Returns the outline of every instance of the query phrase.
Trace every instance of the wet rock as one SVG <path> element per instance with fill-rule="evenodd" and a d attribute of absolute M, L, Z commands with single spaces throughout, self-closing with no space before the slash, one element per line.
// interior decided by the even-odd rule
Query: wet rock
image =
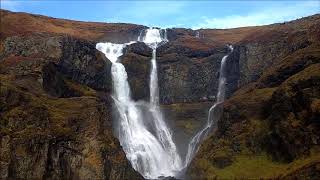
<path fill-rule="evenodd" d="M 152 49 L 148 47 L 145 43 L 141 42 L 137 42 L 127 46 L 124 50 L 125 53 L 124 54 L 128 53 L 132 53 L 142 56 L 148 57 L 152 57 Z"/>
<path fill-rule="evenodd" d="M 128 81 L 131 89 L 132 97 L 135 100 L 143 100 L 141 99 L 148 101 L 149 99 L 150 94 L 149 90 L 151 63 L 151 57 L 149 57 L 138 55 L 133 53 L 129 53 L 124 56 L 121 57 L 121 63 L 125 66 L 128 77 Z"/>

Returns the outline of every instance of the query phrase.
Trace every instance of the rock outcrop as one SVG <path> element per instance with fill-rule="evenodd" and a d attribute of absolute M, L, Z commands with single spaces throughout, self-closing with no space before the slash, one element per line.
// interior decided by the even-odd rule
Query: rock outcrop
<path fill-rule="evenodd" d="M 166 118 L 176 133 L 174 137 L 183 155 L 185 152 L 187 139 L 206 122 L 208 108 L 213 104 L 217 92 L 220 64 L 222 57 L 229 53 L 226 44 L 232 44 L 234 48 L 227 61 L 227 100 L 224 104 L 224 113 L 217 125 L 216 131 L 201 145 L 199 152 L 191 164 L 187 172 L 190 177 L 212 178 L 314 178 L 319 174 L 319 117 L 320 81 L 319 77 L 320 49 L 320 15 L 315 15 L 287 23 L 256 27 L 238 28 L 226 30 L 210 29 L 193 30 L 180 28 L 168 29 L 166 34 L 170 41 L 157 49 L 157 59 L 160 95 L 160 102 Z M 124 154 L 118 141 L 112 134 L 111 100 L 112 83 L 110 71 L 111 63 L 95 47 L 95 43 L 107 41 L 121 43 L 136 40 L 144 26 L 131 24 L 93 23 L 65 20 L 24 13 L 17 13 L 1 10 L 0 75 L 0 166 L 0 178 L 30 179 L 142 179 L 141 175 L 134 171 Z M 125 66 L 134 100 L 149 100 L 149 81 L 151 57 L 152 50 L 143 43 L 135 43 L 125 48 L 121 61 Z"/>
<path fill-rule="evenodd" d="M 111 114 L 110 109 L 107 104 L 99 99 L 98 94 L 93 90 L 84 96 L 69 98 L 55 98 L 46 96 L 42 90 L 41 85 L 34 77 L 26 76 L 14 82 L 10 81 L 1 76 L 1 89 L 0 93 L 1 103 L 1 178 L 18 179 L 118 179 L 143 179 L 140 175 L 132 169 L 123 152 L 119 143 L 113 136 L 111 130 Z M 29 91 L 32 85 L 32 92 Z M 38 91 L 34 91 L 36 87 Z"/>
<path fill-rule="evenodd" d="M 285 25 L 274 25 L 278 26 L 288 26 L 286 29 L 295 27 L 298 22 L 303 26 L 297 31 L 292 29 L 286 31 L 288 35 L 281 37 L 271 35 L 265 47 L 271 48 L 266 51 L 259 50 L 259 56 L 251 57 L 247 56 L 251 51 L 241 49 L 253 42 L 248 40 L 239 42 L 238 51 L 239 55 L 240 81 L 239 88 L 224 104 L 224 112 L 222 117 L 219 121 L 217 131 L 202 144 L 198 154 L 193 161 L 188 172 L 190 176 L 208 178 L 285 178 L 312 178 L 320 171 L 313 167 L 319 166 L 319 117 L 318 111 L 319 107 L 319 79 L 320 45 L 318 39 L 320 33 L 312 28 L 319 26 L 319 19 L 315 16 L 289 23 Z M 267 44 L 272 44 L 272 37 L 277 37 L 274 47 L 279 46 L 278 41 L 285 42 L 277 55 L 266 55 L 267 59 L 263 59 L 264 54 L 260 52 L 273 52 L 272 48 Z M 263 64 L 258 64 L 261 59 Z M 268 35 L 263 33 L 262 37 Z M 261 42 L 261 37 L 257 38 Z M 306 36 L 300 34 L 307 34 Z"/>
<path fill-rule="evenodd" d="M 54 20 L 46 17 L 17 13 L 13 13 L 1 10 L 1 16 L 0 91 L 0 138 L 1 144 L 0 149 L 0 173 L 1 179 L 143 179 L 141 175 L 132 168 L 123 151 L 117 139 L 112 134 L 112 118 L 111 105 L 112 101 L 109 95 L 111 88 L 110 64 L 95 48 L 95 39 L 87 40 L 85 34 L 74 31 L 70 32 L 66 30 L 70 24 L 82 26 L 89 26 L 85 23 L 79 23 L 63 20 Z M 45 23 L 49 26 L 58 26 L 62 29 L 49 29 L 56 32 L 49 31 L 46 26 L 31 26 L 38 21 Z M 25 18 L 26 24 L 15 27 L 14 23 Z M 87 35 L 92 33 L 89 27 Z"/>

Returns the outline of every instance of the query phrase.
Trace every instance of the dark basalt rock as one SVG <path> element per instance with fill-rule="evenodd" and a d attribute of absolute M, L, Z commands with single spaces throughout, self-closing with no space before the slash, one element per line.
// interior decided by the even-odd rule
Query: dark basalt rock
<path fill-rule="evenodd" d="M 124 50 L 124 54 L 129 53 L 133 53 L 141 56 L 152 57 L 152 49 L 145 44 L 146 43 L 141 42 L 137 42 L 127 46 Z"/>
<path fill-rule="evenodd" d="M 240 48 L 237 46 L 233 46 L 234 49 L 232 53 L 228 55 L 228 57 L 226 63 L 226 75 L 227 79 L 226 88 L 226 96 L 227 98 L 231 96 L 240 86 L 239 83 L 240 79 L 240 75 L 239 58 L 240 54 L 238 50 Z"/>
<path fill-rule="evenodd" d="M 229 52 L 225 44 L 230 43 L 234 45 L 234 51 L 229 56 L 227 62 L 227 97 L 231 98 L 225 101 L 223 114 L 217 125 L 217 131 L 202 144 L 197 155 L 190 166 L 195 178 L 220 178 L 212 169 L 222 169 L 233 165 L 237 156 L 244 152 L 254 155 L 265 152 L 276 161 L 302 163 L 294 160 L 307 157 L 313 153 L 320 154 L 313 149 L 319 145 L 320 88 L 319 79 L 319 14 L 310 17 L 287 23 L 258 27 L 239 28 L 227 30 L 205 29 L 201 30 L 202 36 L 196 38 L 197 32 L 189 29 L 177 28 L 167 30 L 168 42 L 157 49 L 157 61 L 161 104 L 168 104 L 165 110 L 172 117 L 178 118 L 186 130 L 199 128 L 206 119 L 206 113 L 217 93 L 220 64 L 222 57 Z M 107 42 L 122 43 L 136 39 L 145 26 L 123 24 L 89 23 L 55 19 L 23 13 L 12 13 L 1 9 L 0 76 L 0 175 L 1 179 L 143 179 L 131 166 L 126 159 L 119 143 L 112 134 L 110 93 L 112 89 L 112 82 L 110 70 L 111 64 L 100 52 L 95 49 L 96 42 Z M 124 55 L 120 58 L 126 69 L 134 100 L 148 100 L 151 51 L 144 43 L 138 42 L 127 47 L 124 51 Z M 288 171 L 292 171 L 278 178 L 301 178 L 305 179 L 318 177 L 318 164 L 311 162 L 294 170 L 288 166 Z M 50 29 L 38 25 L 44 22 Z M 236 178 L 258 178 L 249 176 Z M 27 22 L 21 26 L 21 19 Z M 170 123 L 175 123 L 173 118 Z"/>
<path fill-rule="evenodd" d="M 58 73 L 57 66 L 53 63 L 52 62 L 43 67 L 42 71 L 43 83 L 43 89 L 49 94 L 52 96 L 59 97 L 76 97 L 81 96 L 81 94 L 75 90 L 68 87 L 63 76 L 59 71 Z"/>
<path fill-rule="evenodd" d="M 16 36 L 7 38 L 4 42 L 4 50 L 0 56 L 3 57 L 13 56 L 30 57 L 34 58 L 38 57 L 45 58 L 46 61 L 51 61 L 57 64 L 58 71 L 59 71 L 74 81 L 87 85 L 92 88 L 99 90 L 111 91 L 111 76 L 110 72 L 111 62 L 106 59 L 104 55 L 94 48 L 96 43 L 67 36 L 54 36 L 44 33 L 26 36 Z"/>
<path fill-rule="evenodd" d="M 290 33 L 278 31 L 271 31 L 261 35 L 257 38 L 253 40 L 249 41 L 245 41 L 238 43 L 238 49 L 235 49 L 239 55 L 239 59 L 240 77 L 239 85 L 243 86 L 251 82 L 253 82 L 259 79 L 263 73 L 264 70 L 279 62 L 283 58 L 300 49 L 302 49 L 312 44 L 307 36 L 303 36 L 298 32 L 294 32 Z"/>
<path fill-rule="evenodd" d="M 296 79 L 292 78 L 286 82 L 274 93 L 270 102 L 271 106 L 269 119 L 271 123 L 270 126 L 271 131 L 270 136 L 270 140 L 267 144 L 267 150 L 272 154 L 275 159 L 280 160 L 288 161 L 290 162 L 297 158 L 310 153 L 311 146 L 318 144 L 320 139 L 319 133 L 315 133 L 319 130 L 319 117 L 315 114 L 318 108 L 311 104 L 318 102 L 316 100 L 320 95 L 320 78 L 319 73 L 314 71 L 319 70 L 320 64 L 314 64 L 297 74 L 302 78 L 296 75 Z"/>
<path fill-rule="evenodd" d="M 62 36 L 52 36 L 51 34 L 47 33 L 35 33 L 34 35 L 30 36 L 14 36 L 6 38 L 3 42 L 4 43 L 4 47 L 3 51 L 0 52 L 0 57 L 4 58 L 10 55 L 10 56 L 35 57 L 40 57 L 50 59 L 57 59 L 62 56 L 61 55 L 62 51 L 60 45 L 61 47 Z"/>
<path fill-rule="evenodd" d="M 228 51 L 227 47 L 221 47 L 217 48 L 208 44 L 205 40 L 196 38 L 194 37 L 189 37 L 185 38 L 182 38 L 175 41 L 170 41 L 161 46 L 157 49 L 157 53 L 160 58 L 166 54 L 169 54 L 174 53 L 191 58 L 201 58 L 208 57 L 214 54 L 223 52 L 227 53 Z M 190 45 L 187 41 L 191 41 Z"/>
<path fill-rule="evenodd" d="M 145 29 L 147 29 L 147 27 L 139 25 L 135 25 L 136 27 L 129 30 L 125 29 L 119 30 L 115 30 L 112 32 L 108 32 L 107 35 L 100 37 L 98 41 L 96 42 L 110 42 L 120 44 L 127 43 L 131 41 L 136 41 L 141 32 Z"/>
<path fill-rule="evenodd" d="M 157 61 L 160 96 L 160 101 L 162 104 L 166 104 L 188 102 L 196 102 L 215 99 L 219 75 L 220 65 L 222 57 L 228 54 L 229 49 L 226 47 L 212 49 L 209 53 L 191 49 L 186 50 L 185 47 L 168 42 L 157 49 Z M 142 99 L 147 100 L 149 97 L 149 85 L 151 58 L 151 52 L 152 50 L 142 43 L 136 43 L 127 47 L 124 54 L 121 58 L 121 61 L 124 65 L 128 74 L 128 78 L 134 100 Z M 228 83 L 227 88 L 228 89 L 227 96 L 229 96 L 238 88 L 239 70 L 238 54 L 235 53 L 231 54 L 227 64 L 231 68 L 227 68 Z"/>
<path fill-rule="evenodd" d="M 95 47 L 94 43 L 86 40 L 63 36 L 52 36 L 45 34 L 36 34 L 34 35 L 9 37 L 4 42 L 4 51 L 1 51 L 0 114 L 0 139 L 1 143 L 0 152 L 0 177 L 4 179 L 80 179 L 144 179 L 141 175 L 134 170 L 126 158 L 117 139 L 112 135 L 111 114 L 111 99 L 104 91 L 99 93 L 86 86 L 87 85 L 93 88 L 103 90 L 107 92 L 111 91 L 111 77 L 107 68 L 111 65 Z M 3 77 L 11 76 L 10 80 Z"/>
<path fill-rule="evenodd" d="M 150 95 L 149 88 L 151 61 L 151 57 L 138 55 L 134 53 L 128 53 L 121 57 L 121 63 L 125 66 L 128 77 L 128 81 L 131 89 L 132 97 L 135 100 L 148 100 Z"/>
<path fill-rule="evenodd" d="M 71 37 L 65 37 L 62 42 L 62 55 L 58 64 L 58 68 L 60 72 L 64 74 L 68 77 L 77 82 L 87 85 L 92 88 L 98 90 L 102 90 L 110 92 L 112 88 L 111 81 L 111 62 L 105 58 L 105 57 L 102 53 L 95 49 L 95 43 L 79 39 L 75 39 Z"/>
<path fill-rule="evenodd" d="M 198 63 L 189 58 L 181 56 L 176 56 L 174 62 L 170 60 L 163 63 L 159 63 L 159 78 L 160 98 L 160 102 L 165 104 L 197 101 L 201 99 L 210 99 L 212 100 L 216 93 L 217 74 L 213 71 L 219 69 L 219 62 L 214 60 L 220 59 L 221 55 L 216 59 L 213 57 L 205 59 L 202 63 Z M 163 59 L 167 59 L 164 56 Z M 212 74 L 212 76 L 209 75 Z"/>
<path fill-rule="evenodd" d="M 71 98 L 54 98 L 48 97 L 43 91 L 29 92 L 21 86 L 17 88 L 13 86 L 15 82 L 1 81 L 0 96 L 0 127 L 1 151 L 0 177 L 4 179 L 68 179 L 143 179 L 143 177 L 133 170 L 129 162 L 127 161 L 119 143 L 112 135 L 111 114 L 110 99 L 102 103 L 96 95 Z M 31 84 L 37 84 L 37 81 L 27 81 Z"/>
<path fill-rule="evenodd" d="M 228 54 L 227 48 L 223 48 L 221 49 L 216 49 L 214 54 L 204 58 L 192 58 L 181 55 L 177 53 L 172 53 L 164 54 L 158 58 L 159 78 L 160 98 L 160 102 L 165 104 L 187 102 L 197 102 L 205 100 L 214 100 L 217 92 L 220 65 L 222 57 Z M 231 68 L 227 68 L 228 83 L 227 87 L 229 96 L 237 87 L 237 83 L 239 71 L 238 66 L 238 62 L 235 55 L 232 54 L 228 60 L 228 65 Z"/>

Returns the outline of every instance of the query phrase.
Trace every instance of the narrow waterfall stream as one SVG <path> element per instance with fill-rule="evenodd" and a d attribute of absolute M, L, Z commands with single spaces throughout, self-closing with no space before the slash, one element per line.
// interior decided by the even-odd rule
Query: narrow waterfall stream
<path fill-rule="evenodd" d="M 233 51 L 233 47 L 231 46 L 232 45 L 228 46 L 231 51 L 231 52 L 223 57 L 221 61 L 220 70 L 219 80 L 217 96 L 216 102 L 214 104 L 209 110 L 207 122 L 204 128 L 199 131 L 191 140 L 189 143 L 186 158 L 184 164 L 185 167 L 187 167 L 191 161 L 194 156 L 197 152 L 199 148 L 200 143 L 206 138 L 212 129 L 213 128 L 213 124 L 217 122 L 221 115 L 222 107 L 221 106 L 225 98 L 226 78 L 226 73 L 225 75 L 226 67 L 226 61 L 229 55 Z"/>
<path fill-rule="evenodd" d="M 104 43 L 98 43 L 95 48 L 103 53 L 112 62 L 111 71 L 113 86 L 113 90 L 112 97 L 119 116 L 117 120 L 117 135 L 121 145 L 128 159 L 131 163 L 134 169 L 139 172 L 147 179 L 157 179 L 161 177 L 166 177 L 170 176 L 175 177 L 188 166 L 197 151 L 202 140 L 206 137 L 212 128 L 214 123 L 218 118 L 219 113 L 214 114 L 221 108 L 220 104 L 224 101 L 226 80 L 225 73 L 225 63 L 229 54 L 223 57 L 221 63 L 219 80 L 219 84 L 216 103 L 210 108 L 207 123 L 204 128 L 195 135 L 189 143 L 187 154 L 183 162 L 179 154 L 175 143 L 174 143 L 170 129 L 165 122 L 159 104 L 159 92 L 156 54 L 157 48 L 168 41 L 166 37 L 166 31 L 154 28 L 149 28 L 140 33 L 138 40 L 144 43 L 152 49 L 151 68 L 149 87 L 150 89 L 150 102 L 147 103 L 148 111 L 152 118 L 147 118 L 143 116 L 145 110 L 131 98 L 131 91 L 129 86 L 127 73 L 124 66 L 120 63 L 123 50 L 126 46 L 136 42 L 137 41 L 121 44 L 117 44 L 108 42 Z M 232 52 L 233 48 L 229 46 Z"/>

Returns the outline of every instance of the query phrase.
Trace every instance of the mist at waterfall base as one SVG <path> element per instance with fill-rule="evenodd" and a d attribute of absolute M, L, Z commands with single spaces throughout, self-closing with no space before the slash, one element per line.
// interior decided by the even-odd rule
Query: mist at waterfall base
<path fill-rule="evenodd" d="M 158 179 L 164 177 L 181 177 L 184 171 L 197 151 L 200 143 L 208 134 L 212 127 L 213 123 L 221 113 L 222 108 L 218 108 L 224 99 L 225 84 L 224 69 L 224 65 L 228 55 L 223 57 L 221 64 L 217 101 L 210 110 L 207 122 L 204 128 L 197 133 L 187 143 L 185 149 L 187 146 L 186 157 L 182 159 L 176 144 L 171 130 L 165 121 L 159 105 L 159 93 L 158 78 L 156 58 L 156 49 L 163 44 L 168 42 L 166 35 L 166 30 L 162 30 L 154 28 L 150 28 L 141 32 L 137 40 L 144 43 L 152 49 L 152 57 L 150 61 L 151 65 L 149 88 L 150 88 L 150 102 L 141 101 L 135 102 L 131 97 L 131 92 L 125 67 L 120 63 L 124 48 L 128 45 L 136 42 L 134 41 L 123 44 L 117 44 L 108 42 L 104 43 L 97 43 L 96 48 L 103 53 L 111 62 L 111 73 L 113 84 L 113 88 L 112 99 L 113 97 L 116 113 L 116 120 L 114 125 L 116 134 L 125 153 L 127 158 L 131 163 L 133 168 L 141 174 L 147 179 Z"/>

